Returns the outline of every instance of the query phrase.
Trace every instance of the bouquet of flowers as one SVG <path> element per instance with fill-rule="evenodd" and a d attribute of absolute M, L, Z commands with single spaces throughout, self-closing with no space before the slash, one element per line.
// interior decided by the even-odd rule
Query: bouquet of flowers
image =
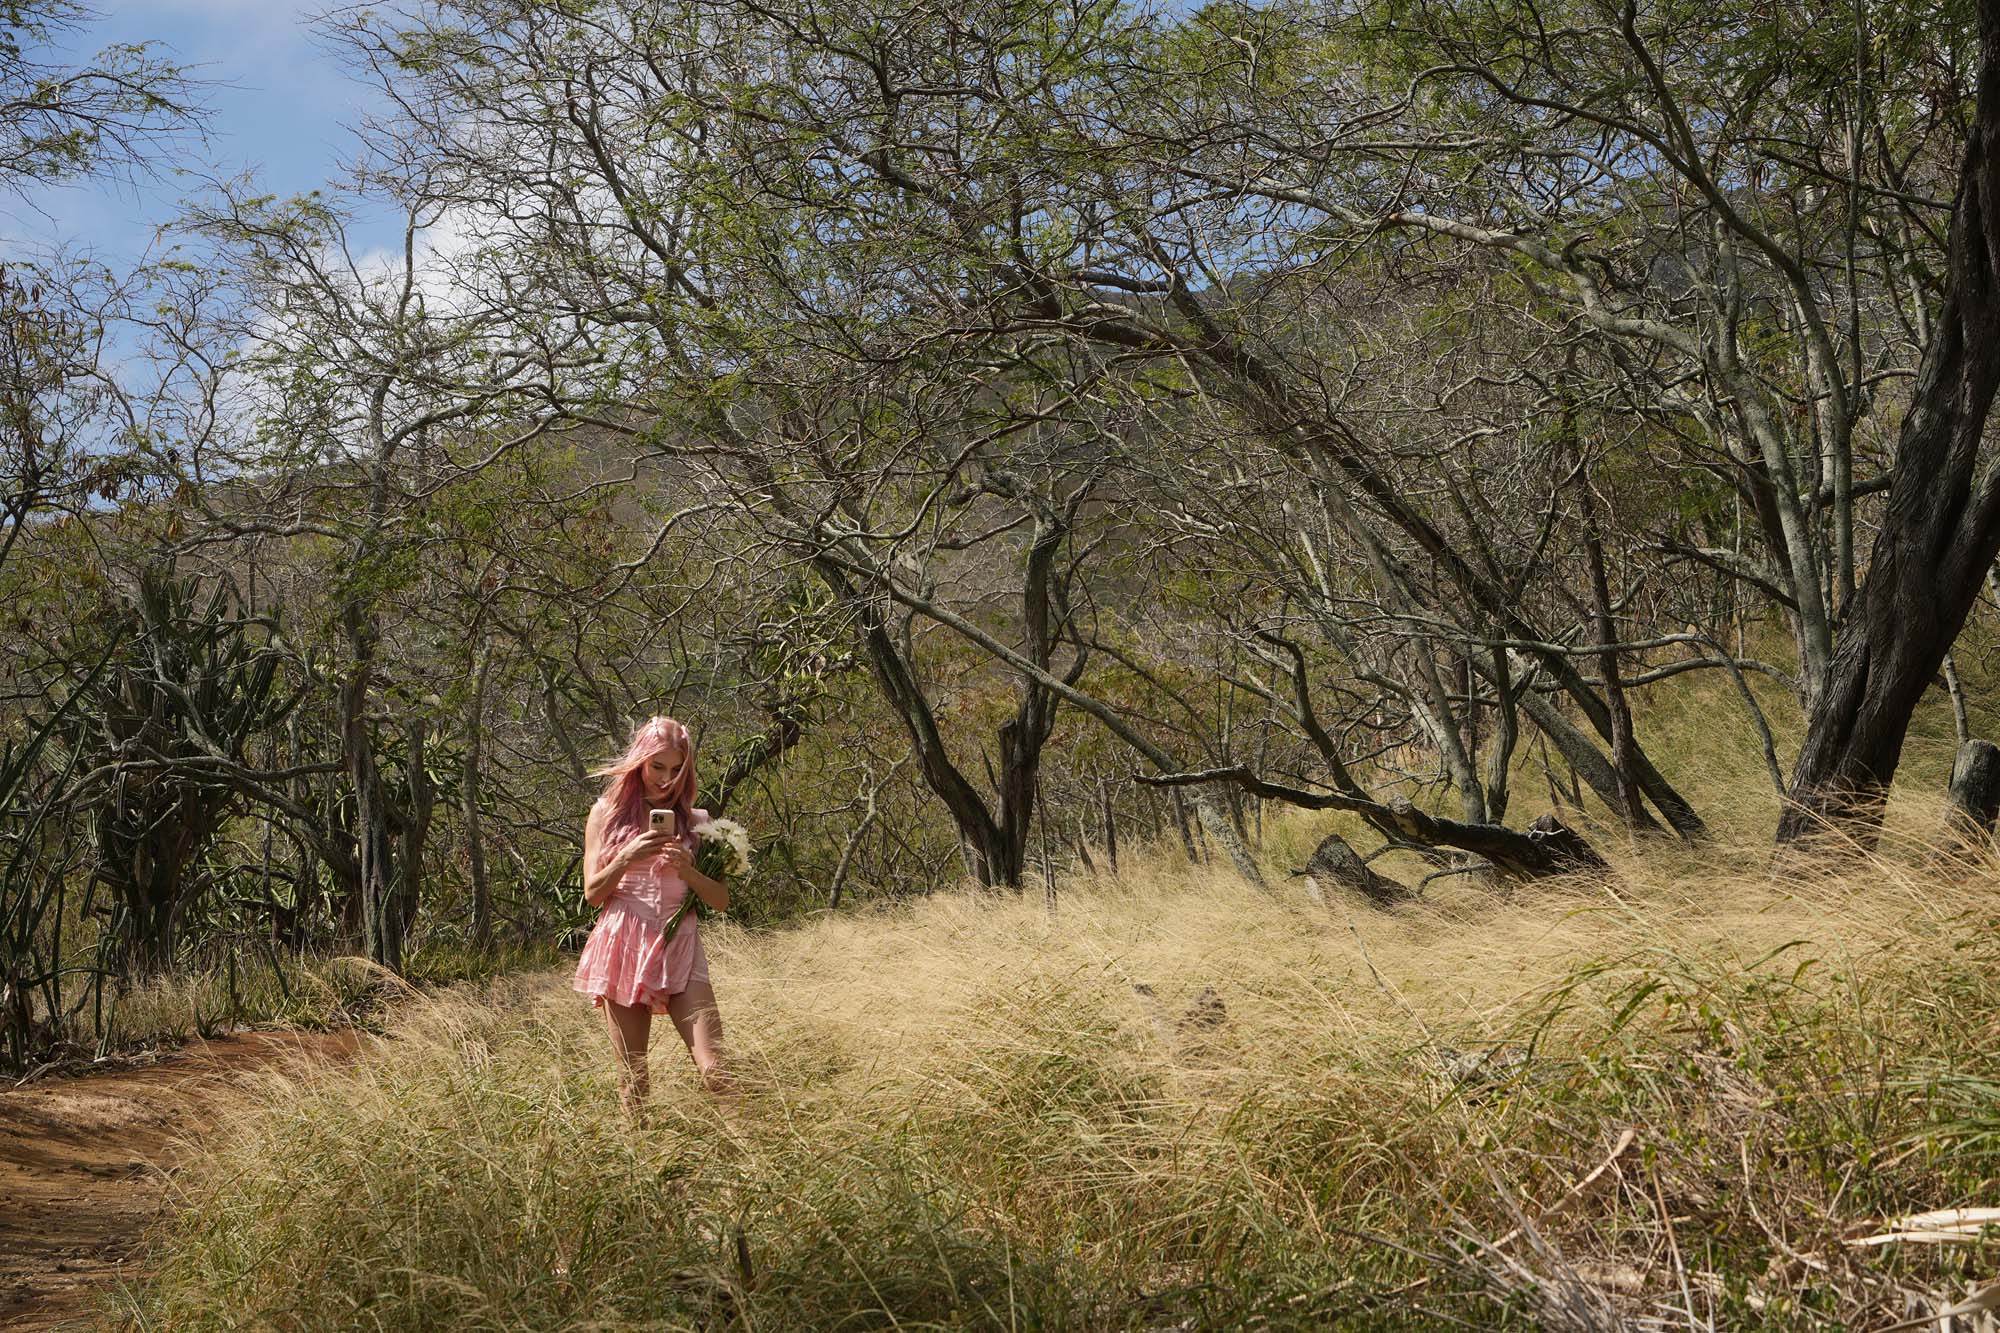
<path fill-rule="evenodd" d="M 739 879 L 749 871 L 751 864 L 751 847 L 748 831 L 741 825 L 729 819 L 712 819 L 695 827 L 698 841 L 695 856 L 695 870 L 712 879 Z M 664 928 L 664 938 L 670 941 L 683 916 L 692 910 L 698 919 L 706 918 L 711 910 L 690 887 L 680 904 Z"/>
<path fill-rule="evenodd" d="M 698 840 L 694 867 L 701 873 L 713 879 L 739 879 L 748 873 L 751 866 L 751 845 L 748 831 L 737 822 L 726 819 L 712 819 L 695 827 Z"/>

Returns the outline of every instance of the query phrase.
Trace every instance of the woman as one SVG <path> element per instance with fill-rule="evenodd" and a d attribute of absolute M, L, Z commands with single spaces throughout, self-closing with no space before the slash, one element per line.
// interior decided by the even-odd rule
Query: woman
<path fill-rule="evenodd" d="M 637 1120 L 649 1091 L 647 1051 L 653 1015 L 669 1014 L 710 1091 L 728 1088 L 720 1054 L 721 1026 L 694 911 L 685 912 L 669 941 L 663 931 L 690 889 L 712 910 L 728 908 L 728 885 L 700 873 L 694 866 L 695 826 L 708 820 L 708 812 L 696 808 L 696 766 L 687 728 L 669 717 L 653 717 L 637 729 L 625 757 L 597 772 L 609 781 L 587 818 L 584 842 L 585 900 L 604 909 L 582 952 L 572 986 L 605 1010 L 614 1054 L 618 1062 L 621 1104 Z M 648 826 L 654 810 L 672 811 L 672 831 Z"/>

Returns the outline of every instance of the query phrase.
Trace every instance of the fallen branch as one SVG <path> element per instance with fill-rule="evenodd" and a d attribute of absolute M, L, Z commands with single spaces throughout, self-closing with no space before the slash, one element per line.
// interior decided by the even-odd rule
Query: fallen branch
<path fill-rule="evenodd" d="M 1878 1233 L 1846 1240 L 1844 1244 L 1850 1247 L 1873 1247 L 1902 1242 L 1936 1243 L 1982 1240 L 1987 1227 L 2000 1227 L 2000 1208 L 1967 1208 L 1942 1210 L 1905 1216 L 1884 1224 L 1887 1229 Z"/>
<path fill-rule="evenodd" d="M 1255 795 L 1308 809 L 1351 811 L 1390 827 L 1413 841 L 1471 851 L 1487 859 L 1499 872 L 1523 880 L 1583 870 L 1606 870 L 1609 865 L 1581 836 L 1547 814 L 1524 832 L 1493 824 L 1473 824 L 1430 815 L 1404 799 L 1380 802 L 1339 793 L 1312 791 L 1263 779 L 1243 765 L 1205 770 L 1155 775 L 1133 773 L 1134 781 L 1157 787 L 1178 787 L 1221 781 L 1233 782 Z"/>
<path fill-rule="evenodd" d="M 1581 1180 L 1571 1186 L 1568 1192 L 1540 1212 L 1537 1222 L 1546 1221 L 1583 1194 L 1593 1184 L 1608 1171 L 1613 1169 L 1618 1160 L 1637 1140 L 1637 1130 L 1627 1126 L 1622 1132 L 1604 1161 Z M 1523 1234 L 1525 1226 L 1517 1226 L 1494 1242 L 1491 1248 L 1498 1249 L 1505 1246 Z"/>

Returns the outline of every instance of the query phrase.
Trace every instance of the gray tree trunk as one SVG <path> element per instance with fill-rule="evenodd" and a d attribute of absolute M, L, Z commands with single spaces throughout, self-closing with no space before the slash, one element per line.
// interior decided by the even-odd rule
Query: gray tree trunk
<path fill-rule="evenodd" d="M 483 951 L 492 947 L 492 900 L 484 845 L 482 808 L 484 703 L 492 662 L 491 642 L 482 644 L 476 661 L 466 720 L 466 747 L 461 791 L 462 811 L 465 822 L 472 900 L 472 933 L 474 946 Z"/>
<path fill-rule="evenodd" d="M 1111 873 L 1116 876 L 1118 868 L 1118 855 L 1117 832 L 1113 803 L 1107 782 L 1100 781 L 1100 803 L 1104 843 Z"/>
<path fill-rule="evenodd" d="M 1948 831 L 1961 848 L 1972 849 L 1985 846 L 1991 837 L 2000 808 L 2000 746 L 1985 740 L 1973 739 L 1965 742 L 1959 749 L 1949 785 Z"/>
<path fill-rule="evenodd" d="M 1260 869 L 1237 832 L 1236 827 L 1218 801 L 1210 793 L 1202 792 L 1195 797 L 1197 815 L 1205 831 L 1223 850 L 1239 873 L 1252 884 L 1259 888 L 1268 887 Z"/>
<path fill-rule="evenodd" d="M 419 909 L 424 852 L 435 808 L 435 790 L 426 765 L 428 719 L 414 710 L 406 721 L 407 767 L 407 803 L 403 812 L 400 863 L 397 870 L 392 918 L 398 969 Z"/>
<path fill-rule="evenodd" d="M 358 607 L 349 607 L 345 615 L 350 641 L 357 657 L 339 691 L 339 711 L 345 762 L 354 797 L 353 835 L 357 865 L 356 881 L 365 954 L 373 961 L 399 972 L 401 964 L 400 938 L 394 928 L 391 901 L 394 892 L 392 843 L 387 797 L 375 759 L 367 715 L 372 672 L 373 628 Z"/>
<path fill-rule="evenodd" d="M 1360 892 L 1375 905 L 1385 907 L 1414 898 L 1413 891 L 1401 882 L 1374 872 L 1338 833 L 1327 835 L 1316 848 L 1299 874 L 1305 878 L 1308 895 L 1323 903 L 1324 890 L 1330 886 L 1344 887 Z"/>

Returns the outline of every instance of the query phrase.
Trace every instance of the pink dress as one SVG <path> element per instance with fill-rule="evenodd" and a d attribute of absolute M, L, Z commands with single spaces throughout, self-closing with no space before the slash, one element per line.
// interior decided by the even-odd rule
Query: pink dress
<path fill-rule="evenodd" d="M 694 909 L 683 915 L 670 941 L 663 939 L 664 927 L 690 891 L 682 877 L 656 858 L 630 867 L 619 881 L 584 945 L 572 985 L 575 991 L 592 996 L 593 1005 L 601 1007 L 607 998 L 624 1006 L 645 1006 L 656 1014 L 667 1012 L 667 998 L 686 989 L 691 982 L 710 979 Z M 707 811 L 692 811 L 695 823 L 707 822 Z"/>

